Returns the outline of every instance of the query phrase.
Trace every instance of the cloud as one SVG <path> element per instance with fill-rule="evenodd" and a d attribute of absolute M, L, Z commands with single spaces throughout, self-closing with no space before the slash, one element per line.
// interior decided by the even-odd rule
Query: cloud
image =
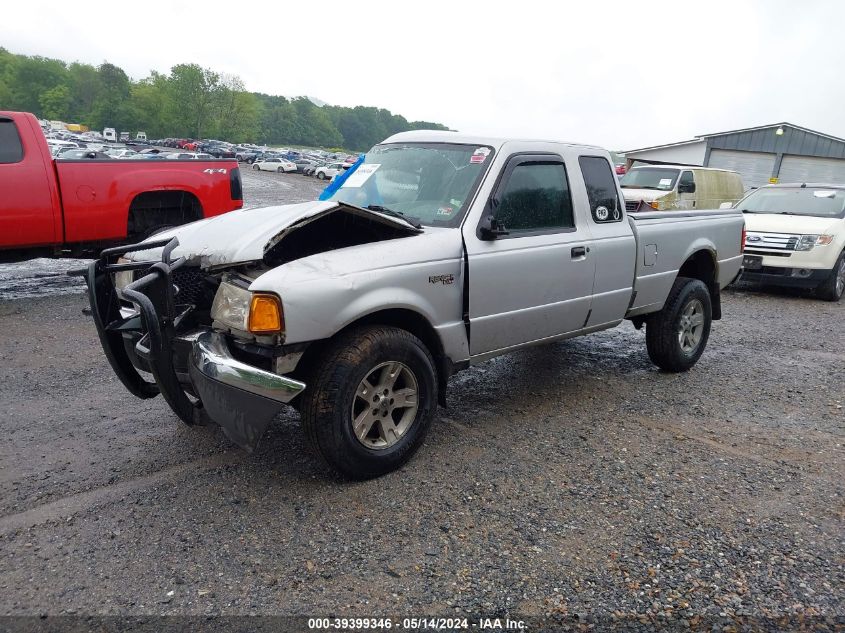
<path fill-rule="evenodd" d="M 376 105 L 413 119 L 439 121 L 462 131 L 493 135 L 571 140 L 624 149 L 686 139 L 694 135 L 786 120 L 834 135 L 845 136 L 841 107 L 844 89 L 838 71 L 845 59 L 838 26 L 845 17 L 845 3 L 768 1 L 687 3 L 649 0 L 601 3 L 468 1 L 391 2 L 241 3 L 148 1 L 142 4 L 80 0 L 58 5 L 42 0 L 6 6 L 0 29 L 0 42 L 11 51 L 98 64 L 107 59 L 137 79 L 187 61 L 240 76 L 249 90 L 291 96 L 307 94 L 337 105 Z"/>

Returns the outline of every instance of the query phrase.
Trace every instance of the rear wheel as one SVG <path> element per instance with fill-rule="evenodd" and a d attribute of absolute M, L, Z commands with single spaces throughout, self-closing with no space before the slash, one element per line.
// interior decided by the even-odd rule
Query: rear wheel
<path fill-rule="evenodd" d="M 303 427 L 314 450 L 333 468 L 346 476 L 357 479 L 376 477 L 396 469 L 408 461 L 424 440 L 434 416 L 437 399 L 437 383 L 433 358 L 421 341 L 407 331 L 393 327 L 371 326 L 352 331 L 341 337 L 326 351 L 311 378 L 301 406 Z"/>
<path fill-rule="evenodd" d="M 324 172 L 318 171 L 316 174 L 317 179 L 321 180 L 325 180 L 326 179 L 326 175 Z"/>
<path fill-rule="evenodd" d="M 845 250 L 840 255 L 831 271 L 829 276 L 822 284 L 817 287 L 817 292 L 819 297 L 825 300 L 832 301 L 839 301 L 845 293 Z"/>
<path fill-rule="evenodd" d="M 277 170 L 278 173 L 284 173 L 284 168 L 282 167 L 278 167 Z"/>
<path fill-rule="evenodd" d="M 256 170 L 260 170 L 260 166 L 256 164 L 253 164 L 252 169 L 258 171 Z"/>
<path fill-rule="evenodd" d="M 680 277 L 674 283 L 663 309 L 649 317 L 647 322 L 646 337 L 647 348 L 650 359 L 660 368 L 672 372 L 687 371 L 698 361 L 706 346 L 711 328 L 712 316 L 712 308 L 710 295 L 706 285 L 699 280 Z"/>

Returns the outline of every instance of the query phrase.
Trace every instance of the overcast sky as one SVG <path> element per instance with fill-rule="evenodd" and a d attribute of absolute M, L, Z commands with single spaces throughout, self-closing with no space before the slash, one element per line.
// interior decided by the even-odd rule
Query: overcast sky
<path fill-rule="evenodd" d="M 387 108 L 410 119 L 440 122 L 464 132 L 585 142 L 623 150 L 688 139 L 695 135 L 785 121 L 845 138 L 845 45 L 845 3 L 839 0 L 652 2 L 648 0 L 560 2 L 447 0 L 400 1 L 260 0 L 250 2 L 122 0 L 57 2 L 29 0 L 4 5 L 0 31 L 0 45 L 15 53 L 34 54 L 96 64 L 106 60 L 121 67 L 135 80 L 187 61 L 241 77 L 249 90 L 288 96 L 309 95 L 340 106 L 371 105 Z"/>

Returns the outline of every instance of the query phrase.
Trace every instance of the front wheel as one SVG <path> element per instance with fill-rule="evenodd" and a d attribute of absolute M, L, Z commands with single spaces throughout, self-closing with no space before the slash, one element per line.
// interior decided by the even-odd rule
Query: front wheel
<path fill-rule="evenodd" d="M 681 277 L 677 278 L 661 311 L 654 314 L 647 319 L 646 334 L 647 351 L 652 362 L 665 371 L 680 372 L 689 370 L 698 360 L 706 347 L 712 323 L 712 304 L 707 286 L 699 280 Z"/>
<path fill-rule="evenodd" d="M 316 175 L 317 179 L 321 180 L 325 180 L 327 176 L 326 175 L 324 172 L 317 172 Z"/>
<path fill-rule="evenodd" d="M 257 171 L 260 170 L 260 166 L 255 164 L 253 164 L 252 169 Z"/>
<path fill-rule="evenodd" d="M 829 276 L 823 283 L 818 286 L 817 291 L 819 297 L 828 301 L 839 301 L 845 293 L 845 250 L 840 255 L 831 271 Z"/>
<path fill-rule="evenodd" d="M 417 337 L 402 329 L 383 326 L 371 326 L 352 331 L 340 337 L 324 354 L 313 373 L 301 406 L 302 424 L 312 448 L 334 469 L 351 478 L 364 479 L 380 476 L 398 468 L 408 461 L 422 443 L 432 423 L 437 403 L 437 384 L 434 361 L 429 351 Z"/>

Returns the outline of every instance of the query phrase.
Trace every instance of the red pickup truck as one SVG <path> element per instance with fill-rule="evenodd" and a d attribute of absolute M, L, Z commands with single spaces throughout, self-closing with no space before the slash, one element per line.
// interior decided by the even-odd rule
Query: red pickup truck
<path fill-rule="evenodd" d="M 241 175 L 236 160 L 141 160 L 53 159 L 45 137 L 35 116 L 28 113 L 0 111 L 0 261 L 12 261 L 38 256 L 89 255 L 107 246 L 140 239 L 163 227 L 178 225 L 243 207 Z"/>

